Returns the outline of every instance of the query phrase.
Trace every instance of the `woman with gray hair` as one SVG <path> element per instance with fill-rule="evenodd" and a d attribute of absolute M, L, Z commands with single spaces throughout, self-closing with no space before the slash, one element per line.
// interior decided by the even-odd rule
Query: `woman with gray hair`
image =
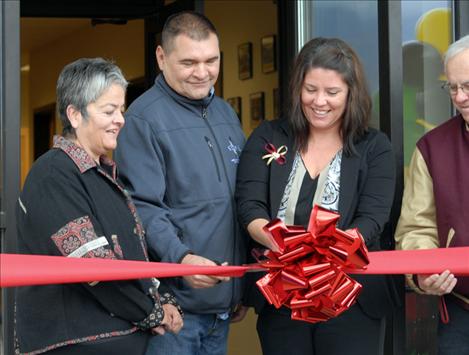
<path fill-rule="evenodd" d="M 38 159 L 29 173 L 17 204 L 18 253 L 32 254 L 128 260 L 148 260 L 145 234 L 131 199 L 117 178 L 115 164 L 107 155 L 116 148 L 118 134 L 124 125 L 123 113 L 127 83 L 117 65 L 100 58 L 78 60 L 65 66 L 59 77 L 57 85 L 57 100 L 58 110 L 63 126 L 63 135 L 54 137 L 54 147 Z M 79 354 L 144 354 L 150 334 L 164 334 L 165 330 L 177 333 L 182 326 L 182 314 L 173 297 L 169 293 L 159 294 L 157 279 L 23 287 L 16 290 L 16 353 Z"/>

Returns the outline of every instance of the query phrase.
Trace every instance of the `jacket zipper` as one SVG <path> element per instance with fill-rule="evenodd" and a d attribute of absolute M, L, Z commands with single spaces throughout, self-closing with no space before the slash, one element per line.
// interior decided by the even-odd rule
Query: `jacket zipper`
<path fill-rule="evenodd" d="M 220 170 L 215 154 L 213 145 L 209 138 L 206 136 L 204 136 L 210 151 L 216 168 L 218 179 L 219 182 L 221 182 L 221 175 Z"/>
<path fill-rule="evenodd" d="M 203 106 L 202 113 L 202 117 L 214 139 L 215 144 L 222 159 L 222 164 L 226 181 L 231 197 L 231 202 L 233 214 L 232 219 L 233 217 L 233 230 L 234 234 L 233 243 L 233 251 L 232 255 L 233 263 L 237 263 L 237 258 L 235 257 L 237 248 L 238 246 L 237 239 L 239 236 L 239 232 L 237 226 L 237 221 L 236 204 L 234 198 L 234 192 L 232 187 L 231 187 L 226 167 L 223 161 L 223 155 L 221 149 L 214 132 L 212 128 L 207 120 L 207 108 Z M 205 136 L 205 139 L 210 148 L 217 170 L 218 177 L 220 182 L 221 182 L 220 170 L 215 156 L 214 147 L 209 138 Z M 231 309 L 232 311 L 238 304 L 233 304 L 234 296 L 237 288 L 236 281 L 234 279 L 232 289 Z M 228 138 L 231 140 L 231 137 Z"/>

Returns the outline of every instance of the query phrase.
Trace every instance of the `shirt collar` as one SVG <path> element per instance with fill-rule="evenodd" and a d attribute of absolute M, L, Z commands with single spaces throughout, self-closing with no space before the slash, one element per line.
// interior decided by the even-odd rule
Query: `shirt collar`
<path fill-rule="evenodd" d="M 90 169 L 99 166 L 89 155 L 85 150 L 77 145 L 72 141 L 63 137 L 63 136 L 56 135 L 54 138 L 54 143 L 53 148 L 60 149 L 66 153 L 79 169 L 80 173 L 84 173 Z M 100 164 L 106 165 L 110 167 L 112 172 L 112 176 L 115 180 L 116 176 L 116 165 L 114 161 L 105 155 L 101 155 L 100 158 Z"/>
<path fill-rule="evenodd" d="M 168 95 L 180 102 L 186 103 L 186 104 L 197 107 L 202 106 L 207 107 L 211 102 L 215 95 L 215 90 L 213 86 L 211 87 L 207 96 L 201 99 L 191 99 L 181 95 L 177 92 L 169 85 L 164 77 L 163 73 L 160 73 L 155 80 L 155 82 L 162 86 L 164 90 L 168 93 Z"/>

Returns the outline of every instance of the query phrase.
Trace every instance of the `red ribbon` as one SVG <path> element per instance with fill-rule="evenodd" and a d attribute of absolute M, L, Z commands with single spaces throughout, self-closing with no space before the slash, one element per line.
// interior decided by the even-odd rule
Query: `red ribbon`
<path fill-rule="evenodd" d="M 0 254 L 0 287 L 9 287 L 54 284 L 105 281 L 124 280 L 155 277 L 174 277 L 198 274 L 239 277 L 244 274 L 249 267 L 243 266 L 203 266 L 166 263 L 153 263 L 141 261 L 116 260 L 93 258 L 73 258 L 58 256 L 7 254 Z"/>
<path fill-rule="evenodd" d="M 296 226 L 287 226 L 277 218 L 264 227 L 273 242 L 278 248 L 279 252 L 266 251 L 262 254 L 267 260 L 263 261 L 257 256 L 260 265 L 268 269 L 268 274 L 257 281 L 257 285 L 268 301 L 277 308 L 284 306 L 292 309 L 292 319 L 314 322 L 323 321 L 337 316 L 349 308 L 355 301 L 362 287 L 358 282 L 348 276 L 342 269 L 346 268 L 349 270 L 362 269 L 369 263 L 367 250 L 362 237 L 356 229 L 345 232 L 335 227 L 340 215 L 314 205 L 310 218 L 308 229 Z"/>
<path fill-rule="evenodd" d="M 340 314 L 351 306 L 360 292 L 362 286 L 346 274 L 429 274 L 440 273 L 448 268 L 454 275 L 469 276 L 469 247 L 421 250 L 373 252 L 368 254 L 362 238 L 357 230 L 343 231 L 335 228 L 339 215 L 315 206 L 312 212 L 307 230 L 297 226 L 285 226 L 280 220 L 274 220 L 265 227 L 280 251 L 276 253 L 269 250 L 263 253 L 258 253 L 257 258 L 264 257 L 258 264 L 242 266 L 203 266 L 89 258 L 71 258 L 55 256 L 7 254 L 0 254 L 0 287 L 10 287 L 83 282 L 124 280 L 155 277 L 176 277 L 199 274 L 239 277 L 248 271 L 269 271 L 257 283 L 267 300 L 278 308 L 284 305 L 292 309 L 292 318 L 312 322 L 323 321 Z"/>
<path fill-rule="evenodd" d="M 197 266 L 165 263 L 87 258 L 70 258 L 58 256 L 11 254 L 0 254 L 0 287 L 11 287 L 100 281 L 126 280 L 152 277 L 163 278 L 200 274 L 209 275 L 220 275 L 232 277 L 242 277 L 246 272 L 257 271 L 265 271 L 265 268 L 257 264 L 242 266 Z M 370 264 L 364 269 L 344 269 L 347 273 L 356 274 L 429 274 L 440 273 L 447 269 L 457 276 L 469 276 L 469 247 L 457 247 L 455 248 L 417 250 L 372 252 L 368 253 Z"/>
<path fill-rule="evenodd" d="M 398 250 L 388 251 L 368 252 L 370 263 L 365 269 L 355 270 L 344 269 L 347 273 L 358 274 L 439 274 L 446 270 L 450 270 L 454 275 L 461 276 L 469 276 L 469 247 L 456 247 L 452 248 L 443 248 L 412 250 Z"/>

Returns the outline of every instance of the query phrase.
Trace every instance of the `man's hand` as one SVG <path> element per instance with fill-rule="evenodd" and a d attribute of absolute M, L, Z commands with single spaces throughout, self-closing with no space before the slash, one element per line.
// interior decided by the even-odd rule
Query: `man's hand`
<path fill-rule="evenodd" d="M 220 282 L 225 282 L 230 280 L 230 277 L 219 276 L 197 275 L 183 277 L 193 288 L 208 288 L 213 286 Z M 192 254 L 188 254 L 182 259 L 181 264 L 196 265 L 217 266 L 216 263 L 204 257 Z M 225 261 L 222 265 L 228 265 Z"/>
<path fill-rule="evenodd" d="M 177 334 L 183 326 L 183 321 L 181 316 L 179 312 L 176 307 L 170 304 L 164 304 L 162 306 L 164 313 L 164 317 L 160 325 L 156 327 L 151 330 L 153 334 L 158 335 L 164 335 L 166 331 L 168 331 Z"/>
<path fill-rule="evenodd" d="M 450 293 L 454 288 L 457 282 L 457 280 L 453 274 L 451 274 L 449 270 L 445 270 L 442 274 L 422 275 L 417 275 L 417 279 L 419 288 L 423 290 L 426 294 L 439 296 Z"/>
<path fill-rule="evenodd" d="M 230 321 L 232 323 L 234 323 L 242 321 L 245 317 L 249 309 L 249 307 L 244 306 L 240 304 L 239 304 L 234 311 L 231 316 Z"/>

